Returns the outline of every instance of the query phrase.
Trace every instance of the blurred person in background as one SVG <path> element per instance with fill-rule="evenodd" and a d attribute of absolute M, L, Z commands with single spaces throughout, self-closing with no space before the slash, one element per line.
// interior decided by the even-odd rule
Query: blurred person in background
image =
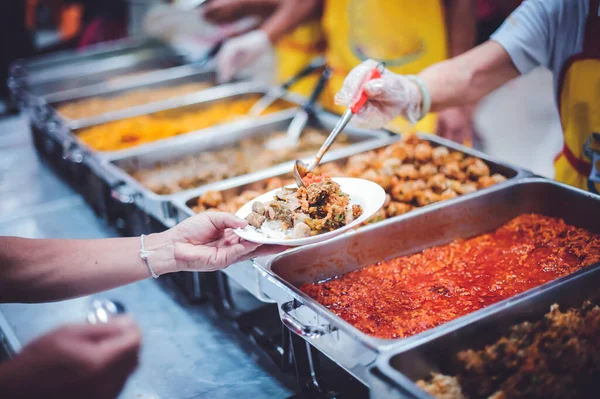
<path fill-rule="evenodd" d="M 261 55 L 276 46 L 279 82 L 293 75 L 323 50 L 328 63 L 334 72 L 326 90 L 321 97 L 321 103 L 328 109 L 341 113 L 344 109 L 334 104 L 334 95 L 341 88 L 344 78 L 351 69 L 370 57 L 385 62 L 389 69 L 397 73 L 415 74 L 432 64 L 462 53 L 473 47 L 476 34 L 475 5 L 474 0 L 399 0 L 395 1 L 373 0 L 305 0 L 301 2 L 290 0 L 213 0 L 204 6 L 206 19 L 221 23 L 234 21 L 242 15 L 255 14 L 266 16 L 263 23 L 258 29 L 230 39 L 223 47 L 218 56 L 218 71 L 222 80 L 228 80 L 257 60 Z M 474 105 L 446 109 L 437 115 L 429 115 L 418 123 L 414 128 L 422 132 L 436 133 L 459 142 L 470 144 L 473 134 L 472 115 Z M 297 90 L 305 96 L 314 85 L 315 79 L 306 79 Z M 399 131 L 406 131 L 413 128 L 400 118 L 389 126 Z"/>
<path fill-rule="evenodd" d="M 519 6 L 522 0 L 476 0 L 477 10 L 477 44 L 481 44 L 488 40 L 491 35 L 501 26 L 504 21 L 510 14 L 515 9 Z"/>
<path fill-rule="evenodd" d="M 363 86 L 370 99 L 356 118 L 368 127 L 381 127 L 400 114 L 414 123 L 429 112 L 476 103 L 484 96 L 507 82 L 540 66 L 545 66 L 553 72 L 555 93 L 563 132 L 564 144 L 562 150 L 555 158 L 555 177 L 558 181 L 599 194 L 600 187 L 600 0 L 525 0 L 510 16 L 488 41 L 460 56 L 431 66 L 412 79 L 386 70 L 381 79 L 372 80 Z M 335 101 L 346 107 L 359 89 L 364 76 L 377 64 L 374 60 L 368 60 L 353 70 L 347 77 Z"/>
<path fill-rule="evenodd" d="M 92 44 L 124 38 L 127 34 L 128 12 L 126 0 L 1 0 L 0 5 L 0 34 L 3 39 L 0 43 L 0 100 L 7 100 L 9 92 L 6 84 L 9 74 L 10 64 L 18 59 L 41 55 L 65 49 L 82 48 Z M 58 33 L 59 42 L 42 47 L 36 46 L 35 36 L 38 29 L 37 18 L 40 7 L 46 7 Z"/>
<path fill-rule="evenodd" d="M 55 301 L 91 294 L 159 275 L 181 271 L 194 271 L 207 272 L 225 268 L 231 264 L 247 259 L 279 252 L 286 248 L 258 244 L 244 241 L 231 230 L 245 227 L 247 222 L 227 213 L 212 213 L 208 212 L 191 217 L 167 231 L 146 236 L 140 243 L 140 237 L 85 240 L 27 239 L 15 237 L 0 237 L 0 303 L 29 303 Z M 0 397 L 4 399 L 22 398 L 111 399 L 116 397 L 137 365 L 141 339 L 141 332 L 131 317 L 120 316 L 106 324 L 94 325 L 70 325 L 62 327 L 31 342 L 11 360 L 0 364 Z M 142 248 L 146 250 L 147 262 L 142 257 Z"/>
<path fill-rule="evenodd" d="M 10 64 L 17 59 L 33 55 L 34 51 L 34 42 L 33 33 L 26 27 L 27 3 L 23 0 L 4 0 L 0 2 L 0 37 L 2 38 L 0 46 L 0 100 L 7 100 L 9 92 L 7 85 Z"/>
<path fill-rule="evenodd" d="M 82 0 L 78 2 L 83 5 L 83 13 L 82 17 L 83 27 L 78 45 L 79 49 L 87 46 L 99 43 L 121 39 L 127 37 L 128 27 L 128 5 L 126 0 Z"/>

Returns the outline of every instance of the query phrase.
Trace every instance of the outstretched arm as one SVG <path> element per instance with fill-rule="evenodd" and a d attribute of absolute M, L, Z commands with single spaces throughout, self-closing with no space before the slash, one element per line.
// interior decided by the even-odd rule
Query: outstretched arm
<path fill-rule="evenodd" d="M 431 99 L 431 111 L 435 112 L 452 107 L 470 105 L 511 79 L 519 75 L 508 54 L 499 43 L 489 41 L 457 57 L 436 64 L 424 70 L 419 76 L 430 93 Z M 423 99 L 419 87 L 415 81 L 405 76 L 386 71 L 381 78 L 369 81 L 362 86 L 369 99 L 355 118 L 360 125 L 372 128 L 379 128 L 384 126 L 400 114 L 413 123 L 417 121 L 422 113 Z M 364 82 L 366 74 L 375 67 L 376 61 L 368 60 L 352 70 L 345 80 L 343 87 L 336 95 L 336 104 L 348 106 Z"/>
<path fill-rule="evenodd" d="M 429 89 L 432 101 L 431 111 L 435 112 L 449 107 L 474 104 L 483 97 L 510 80 L 519 76 L 519 72 L 514 65 L 509 55 L 501 45 L 494 41 L 489 41 L 461 55 L 434 65 L 426 69 L 419 75 Z"/>
<path fill-rule="evenodd" d="M 130 283 L 150 277 L 150 272 L 140 256 L 140 238 L 120 238 L 96 240 L 47 240 L 0 237 L 0 302 L 37 302 L 58 300 L 90 294 Z M 224 268 L 233 263 L 246 259 L 280 251 L 281 247 L 263 246 L 240 239 L 231 229 L 246 226 L 246 222 L 226 213 L 205 213 L 186 220 L 172 229 L 145 237 L 145 249 L 152 252 L 148 258 L 153 269 L 158 275 L 178 271 L 211 271 Z"/>

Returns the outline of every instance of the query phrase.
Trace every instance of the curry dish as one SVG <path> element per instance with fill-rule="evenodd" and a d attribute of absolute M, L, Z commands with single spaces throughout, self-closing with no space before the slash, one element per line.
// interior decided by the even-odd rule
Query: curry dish
<path fill-rule="evenodd" d="M 163 165 L 159 164 L 152 168 L 139 169 L 128 171 L 132 176 L 155 193 L 165 195 L 234 177 L 268 168 L 284 162 L 308 157 L 317 152 L 326 137 L 324 132 L 311 128 L 307 128 L 300 138 L 296 147 L 292 148 L 285 148 L 275 151 L 265 151 L 264 147 L 267 140 L 286 137 L 286 133 L 282 132 L 260 137 L 254 137 L 241 140 L 238 144 L 213 151 L 202 152 L 196 155 L 186 157 L 178 161 Z M 347 135 L 341 135 L 330 149 L 335 149 L 343 147 L 349 143 Z"/>
<path fill-rule="evenodd" d="M 383 338 L 398 338 L 407 337 L 432 328 L 563 276 L 600 261 L 600 236 L 579 228 L 567 225 L 564 221 L 536 214 L 524 214 L 510 221 L 496 231 L 466 240 L 458 240 L 447 245 L 427 249 L 419 253 L 372 265 L 328 281 L 314 284 L 305 284 L 299 289 L 366 334 Z"/>
<path fill-rule="evenodd" d="M 457 376 L 453 377 L 435 373 L 428 381 L 418 381 L 417 385 L 432 395 L 440 399 L 477 399 L 481 398 L 498 399 L 545 398 L 568 399 L 596 397 L 592 392 L 599 392 L 600 386 L 600 307 L 587 301 L 581 308 L 561 312 L 558 305 L 554 304 L 543 318 L 534 322 L 525 322 L 511 328 L 509 334 L 481 350 L 468 350 L 457 353 Z"/>
<path fill-rule="evenodd" d="M 385 206 L 370 220 L 374 222 L 400 215 L 422 206 L 457 197 L 505 181 L 506 177 L 490 171 L 488 165 L 480 159 L 440 146 L 434 147 L 427 141 L 411 135 L 399 142 L 381 149 L 351 156 L 343 163 L 325 163 L 318 168 L 317 173 L 325 174 L 334 177 L 354 177 L 370 180 L 382 186 L 387 193 Z M 289 178 L 277 178 L 257 183 L 250 188 L 233 196 L 217 192 L 210 192 L 199 198 L 193 209 L 197 212 L 209 210 L 217 210 L 235 213 L 242 205 L 264 193 L 278 187 L 293 183 L 293 179 Z"/>
<path fill-rule="evenodd" d="M 204 106 L 199 107 L 170 110 L 115 121 L 84 129 L 77 135 L 89 147 L 99 151 L 116 151 L 198 130 L 244 118 L 250 109 L 260 97 L 252 95 L 241 98 L 216 101 Z M 291 107 L 290 103 L 279 101 L 271 105 L 265 112 L 275 112 Z"/>
<path fill-rule="evenodd" d="M 142 105 L 160 101 L 204 90 L 212 86 L 210 82 L 201 82 L 197 83 L 191 83 L 174 86 L 156 88 L 152 89 L 148 88 L 130 91 L 120 95 L 109 97 L 96 97 L 72 102 L 62 105 L 57 108 L 58 112 L 63 116 L 70 119 L 79 119 L 88 118 L 114 111 L 126 109 L 130 107 Z"/>
<path fill-rule="evenodd" d="M 284 187 L 277 191 L 272 200 L 264 203 L 256 201 L 252 204 L 252 211 L 246 218 L 250 225 L 265 234 L 274 238 L 303 238 L 338 229 L 350 223 L 362 215 L 361 205 L 351 204 L 348 194 L 344 193 L 338 183 L 323 175 L 317 176 L 310 173 L 302 179 L 306 187 Z"/>

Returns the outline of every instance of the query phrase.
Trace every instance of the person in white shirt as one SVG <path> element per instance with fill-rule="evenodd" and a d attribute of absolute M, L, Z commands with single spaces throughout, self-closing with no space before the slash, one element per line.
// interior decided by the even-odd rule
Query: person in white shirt
<path fill-rule="evenodd" d="M 559 108 L 564 136 L 563 150 L 555 158 L 555 178 L 560 181 L 596 193 L 600 191 L 600 5 L 598 0 L 525 0 L 487 42 L 459 56 L 431 66 L 417 76 L 406 77 L 386 71 L 381 78 L 363 84 L 364 77 L 377 63 L 370 59 L 351 71 L 336 98 L 337 104 L 347 106 L 362 86 L 370 99 L 357 117 L 358 123 L 373 128 L 382 127 L 398 115 L 402 115 L 414 123 L 431 111 L 435 112 L 451 107 L 472 104 L 510 80 L 541 65 L 553 70 L 557 104 Z"/>

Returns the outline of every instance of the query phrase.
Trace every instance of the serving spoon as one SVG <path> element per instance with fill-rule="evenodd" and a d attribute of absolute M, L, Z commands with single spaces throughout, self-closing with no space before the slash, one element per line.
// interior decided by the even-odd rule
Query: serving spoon
<path fill-rule="evenodd" d="M 293 169 L 293 176 L 298 187 L 306 187 L 303 181 L 304 177 L 318 166 L 322 158 L 329 149 L 339 134 L 346 126 L 350 121 L 354 115 L 360 111 L 368 99 L 366 94 L 363 89 L 364 84 L 371 80 L 376 79 L 381 77 L 385 69 L 385 63 L 379 63 L 366 75 L 361 83 L 359 92 L 348 109 L 344 113 L 331 132 L 324 143 L 319 150 L 314 160 L 308 165 L 301 160 L 296 160 Z"/>

